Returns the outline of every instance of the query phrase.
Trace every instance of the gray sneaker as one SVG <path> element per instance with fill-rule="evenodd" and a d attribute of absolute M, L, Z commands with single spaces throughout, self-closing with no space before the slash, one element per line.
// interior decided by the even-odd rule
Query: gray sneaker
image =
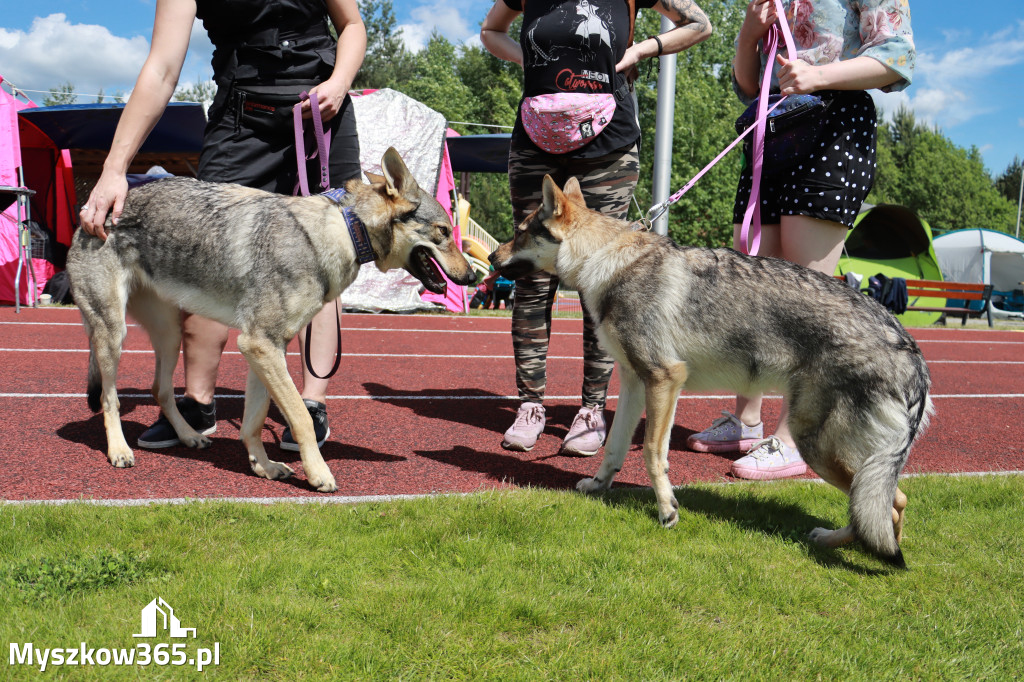
<path fill-rule="evenodd" d="M 545 409 L 540 403 L 524 402 L 519 408 L 514 424 L 505 432 L 502 447 L 510 450 L 527 452 L 532 449 L 544 429 L 546 422 Z"/>
<path fill-rule="evenodd" d="M 700 452 L 745 452 L 763 439 L 763 423 L 752 426 L 747 426 L 741 422 L 739 418 L 727 411 L 722 411 L 723 417 L 715 420 L 710 428 L 692 435 L 687 440 L 687 447 L 692 450 Z"/>

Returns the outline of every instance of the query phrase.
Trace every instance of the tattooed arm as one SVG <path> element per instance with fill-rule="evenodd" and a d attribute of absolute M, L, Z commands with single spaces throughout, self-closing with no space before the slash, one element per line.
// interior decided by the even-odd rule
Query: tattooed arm
<path fill-rule="evenodd" d="M 658 36 L 658 40 L 651 38 L 643 40 L 628 48 L 622 60 L 615 68 L 620 72 L 627 71 L 643 59 L 677 53 L 689 48 L 707 39 L 712 33 L 712 27 L 704 11 L 692 0 L 659 0 L 653 8 L 674 23 L 675 28 Z M 660 55 L 658 41 L 662 44 Z"/>

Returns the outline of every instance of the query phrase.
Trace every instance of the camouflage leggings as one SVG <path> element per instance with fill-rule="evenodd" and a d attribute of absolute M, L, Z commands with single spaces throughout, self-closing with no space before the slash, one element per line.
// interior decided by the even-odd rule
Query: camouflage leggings
<path fill-rule="evenodd" d="M 518 225 L 540 204 L 542 180 L 549 173 L 560 187 L 573 175 L 578 179 L 588 206 L 616 218 L 625 219 L 639 172 L 638 149 L 634 147 L 591 159 L 571 159 L 534 149 L 510 150 L 508 168 L 514 224 Z M 546 360 L 551 329 L 551 313 L 559 282 L 558 277 L 544 273 L 536 273 L 516 281 L 511 328 L 516 366 L 516 379 L 520 400 L 542 403 L 546 386 Z M 584 371 L 582 390 L 582 405 L 589 407 L 604 407 L 614 362 L 599 346 L 593 321 L 584 307 L 583 347 Z"/>

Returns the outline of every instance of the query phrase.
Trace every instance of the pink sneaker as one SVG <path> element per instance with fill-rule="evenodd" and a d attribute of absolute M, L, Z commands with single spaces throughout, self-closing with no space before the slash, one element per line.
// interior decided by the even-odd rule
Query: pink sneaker
<path fill-rule="evenodd" d="M 525 452 L 531 450 L 545 427 L 546 420 L 544 407 L 540 403 L 525 402 L 520 405 L 514 424 L 505 432 L 502 446 L 506 449 Z"/>
<path fill-rule="evenodd" d="M 708 429 L 690 436 L 687 440 L 687 447 L 692 450 L 700 452 L 745 452 L 763 439 L 763 423 L 752 426 L 746 426 L 733 413 L 722 410 L 723 417 L 716 419 Z"/>
<path fill-rule="evenodd" d="M 593 456 L 601 449 L 606 437 L 606 429 L 602 407 L 582 407 L 575 417 L 561 447 L 561 453 L 579 456 Z"/>
<path fill-rule="evenodd" d="M 734 462 L 731 467 L 732 474 L 740 478 L 758 480 L 765 480 L 792 477 L 803 474 L 807 471 L 807 467 L 796 448 L 792 448 L 784 444 L 774 435 L 757 443 L 749 451 L 747 455 Z"/>

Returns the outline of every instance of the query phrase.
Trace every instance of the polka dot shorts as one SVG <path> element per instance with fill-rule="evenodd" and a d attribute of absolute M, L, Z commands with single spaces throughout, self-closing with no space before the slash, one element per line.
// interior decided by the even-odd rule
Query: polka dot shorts
<path fill-rule="evenodd" d="M 833 91 L 834 98 L 826 114 L 824 130 L 815 153 L 774 175 L 766 165 L 762 172 L 760 206 L 762 224 L 779 224 L 782 215 L 802 215 L 840 223 L 851 229 L 858 213 L 873 184 L 876 170 L 876 147 L 877 137 L 875 104 L 866 91 Z M 733 220 L 737 224 L 742 224 L 750 193 L 752 170 L 748 162 L 741 173 L 737 191 Z"/>

